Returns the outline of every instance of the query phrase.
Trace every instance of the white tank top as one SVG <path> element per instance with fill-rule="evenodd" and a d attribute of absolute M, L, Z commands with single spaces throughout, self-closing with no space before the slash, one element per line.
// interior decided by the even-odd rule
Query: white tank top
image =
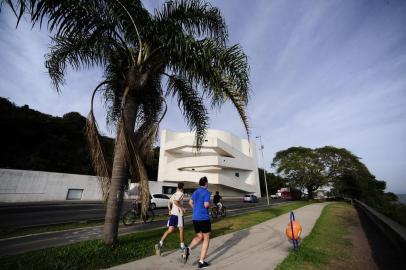
<path fill-rule="evenodd" d="M 184 196 L 183 192 L 179 191 L 177 191 L 171 196 L 170 201 L 172 203 L 172 207 L 170 213 L 172 215 L 178 215 L 183 216 L 183 213 L 180 208 L 176 205 L 175 205 L 174 201 L 179 201 L 180 204 L 183 205 L 183 196 Z"/>

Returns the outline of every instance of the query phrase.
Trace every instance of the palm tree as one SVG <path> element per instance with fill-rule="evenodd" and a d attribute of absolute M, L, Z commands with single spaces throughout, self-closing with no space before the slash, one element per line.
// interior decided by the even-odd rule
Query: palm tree
<path fill-rule="evenodd" d="M 145 165 L 157 134 L 159 124 L 166 111 L 166 98 L 171 97 L 176 98 L 186 120 L 191 129 L 196 132 L 196 148 L 200 149 L 208 124 L 208 113 L 205 103 L 217 108 L 228 100 L 235 106 L 249 135 L 246 111 L 249 89 L 249 68 L 246 56 L 239 45 L 228 46 L 228 31 L 220 10 L 204 1 L 194 0 L 190 1 L 178 0 L 165 2 L 161 9 L 150 13 L 138 0 L 39 0 L 19 1 L 4 0 L 13 10 L 18 18 L 17 25 L 21 17 L 27 13 L 33 25 L 46 23 L 53 36 L 53 42 L 45 63 L 54 86 L 59 92 L 68 64 L 75 69 L 99 66 L 104 69 L 103 81 L 94 90 L 87 126 L 87 134 L 94 166 L 101 181 L 104 196 L 107 202 L 104 231 L 104 241 L 108 244 L 114 244 L 117 240 L 119 216 L 127 179 L 140 183 L 142 207 L 143 211 L 147 209 L 149 201 L 148 181 Z M 100 138 L 93 112 L 93 99 L 96 92 L 102 93 L 107 105 L 108 114 L 107 122 L 116 129 L 116 135 L 113 164 L 107 164 L 100 142 Z"/>

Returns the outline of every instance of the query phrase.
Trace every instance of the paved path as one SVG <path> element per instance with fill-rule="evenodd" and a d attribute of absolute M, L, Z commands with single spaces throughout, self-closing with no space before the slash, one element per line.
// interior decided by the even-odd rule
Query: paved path
<path fill-rule="evenodd" d="M 211 265 L 208 269 L 248 269 L 265 270 L 274 269 L 288 255 L 292 245 L 288 242 L 284 233 L 286 227 L 289 221 L 289 213 L 288 213 L 247 229 L 218 237 L 211 240 L 207 260 Z M 173 251 L 164 253 L 162 257 L 154 256 L 149 257 L 136 261 L 111 268 L 113 270 L 121 270 L 138 269 L 153 270 L 158 269 L 162 270 L 181 269 L 196 269 L 200 249 L 194 249 L 186 266 L 181 263 L 179 251 Z M 300 222 L 303 228 L 302 237 L 306 237 L 312 229 L 322 210 L 327 203 L 316 203 L 301 208 L 294 211 L 296 220 Z"/>

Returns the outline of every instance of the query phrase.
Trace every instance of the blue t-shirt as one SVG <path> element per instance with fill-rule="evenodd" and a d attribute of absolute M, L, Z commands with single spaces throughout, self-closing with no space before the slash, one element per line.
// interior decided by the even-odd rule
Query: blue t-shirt
<path fill-rule="evenodd" d="M 204 202 L 209 202 L 210 204 L 210 197 L 211 195 L 209 191 L 205 188 L 200 187 L 193 193 L 191 198 L 193 201 L 193 212 L 192 219 L 197 221 L 202 220 L 208 220 L 210 219 L 209 214 L 209 209 L 204 207 Z"/>

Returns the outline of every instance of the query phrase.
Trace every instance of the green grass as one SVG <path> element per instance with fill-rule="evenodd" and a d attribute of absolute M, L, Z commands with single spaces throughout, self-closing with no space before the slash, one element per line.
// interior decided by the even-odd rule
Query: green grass
<path fill-rule="evenodd" d="M 292 251 L 288 257 L 276 268 L 277 270 L 300 269 L 335 269 L 337 265 L 339 270 L 347 261 L 351 260 L 351 255 L 352 245 L 351 241 L 348 237 L 349 231 L 349 226 L 354 222 L 352 212 L 352 206 L 346 203 L 334 203 L 325 207 L 320 217 L 316 223 L 310 235 L 303 240 L 300 247 L 297 251 Z"/>
<path fill-rule="evenodd" d="M 102 240 L 92 240 L 69 245 L 61 247 L 57 247 L 18 255 L 0 257 L 1 270 L 10 269 L 96 269 L 105 268 L 143 258 L 154 254 L 154 244 L 158 242 L 164 230 L 165 229 L 149 230 L 119 237 L 119 243 L 114 247 L 109 247 L 103 244 Z M 212 225 L 212 237 L 219 236 L 249 227 L 306 205 L 310 203 L 301 201 L 264 210 L 262 210 L 238 216 L 221 219 Z M 171 250 L 178 248 L 178 234 L 172 234 L 165 242 L 165 250 Z M 193 228 L 190 225 L 185 227 L 185 237 L 187 243 L 193 238 L 194 234 Z"/>

